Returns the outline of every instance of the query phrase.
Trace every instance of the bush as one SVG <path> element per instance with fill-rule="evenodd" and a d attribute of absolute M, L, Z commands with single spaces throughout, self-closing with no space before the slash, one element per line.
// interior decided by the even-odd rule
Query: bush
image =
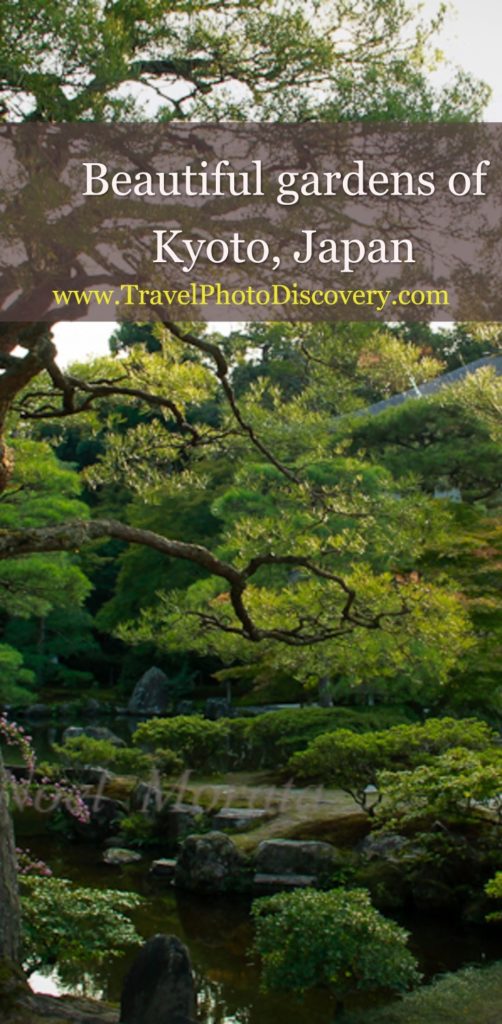
<path fill-rule="evenodd" d="M 351 991 L 389 989 L 403 991 L 419 981 L 416 961 L 406 946 L 408 933 L 398 925 L 382 916 L 372 905 L 367 890 L 347 890 L 340 888 L 325 892 L 307 889 L 259 899 L 253 903 L 252 912 L 256 928 L 255 950 L 261 956 L 264 989 L 302 992 L 319 985 L 330 987 L 339 999 Z"/>
<path fill-rule="evenodd" d="M 395 725 L 403 716 L 402 710 L 340 707 L 334 708 L 307 707 L 298 709 L 286 709 L 279 711 L 267 712 L 247 721 L 248 727 L 243 737 L 245 748 L 243 756 L 246 767 L 273 768 L 285 766 L 293 752 L 304 750 L 317 736 L 335 731 L 342 728 L 361 733 L 376 729 L 383 729 Z M 237 727 L 238 719 L 231 722 L 231 730 Z"/>
<path fill-rule="evenodd" d="M 491 898 L 496 900 L 500 903 L 502 903 L 502 871 L 499 871 L 487 884 L 485 888 L 486 894 Z M 493 921 L 502 921 L 502 908 L 490 914 L 487 919 Z"/>
<path fill-rule="evenodd" d="M 161 774 L 166 775 L 175 775 L 181 773 L 184 767 L 184 761 L 182 756 L 171 749 L 165 748 L 157 748 L 154 753 L 153 758 L 155 765 Z"/>
<path fill-rule="evenodd" d="M 397 1002 L 379 1010 L 375 1008 L 371 1010 L 371 1024 L 493 1024 L 500 1020 L 500 1006 L 502 1002 L 502 963 L 496 963 L 488 967 L 476 968 L 471 967 L 455 973 L 449 973 L 438 978 L 430 984 L 404 996 Z M 350 1014 L 345 1015 L 344 1024 L 368 1024 L 368 1011 Z"/>
<path fill-rule="evenodd" d="M 70 738 L 62 745 L 54 744 L 52 748 L 61 759 L 65 767 L 74 769 L 78 772 L 87 766 L 107 768 L 126 774 L 139 774 L 151 768 L 152 759 L 137 749 L 125 747 L 118 747 L 108 740 L 98 740 L 84 735 Z"/>
<path fill-rule="evenodd" d="M 481 819 L 485 822 L 490 815 L 502 822 L 502 759 L 498 750 L 491 754 L 479 753 L 462 748 L 455 748 L 411 770 L 396 772 L 381 772 L 378 778 L 378 785 L 384 800 L 378 810 L 379 821 L 388 829 L 417 827 L 426 819 L 440 820 L 444 825 L 461 821 Z"/>
<path fill-rule="evenodd" d="M 66 879 L 27 877 L 21 881 L 24 963 L 28 970 L 33 971 L 44 966 L 57 964 L 61 976 L 81 981 L 83 970 L 90 962 L 99 965 L 121 954 L 125 948 L 142 943 L 125 911 L 133 910 L 141 904 L 141 898 L 131 893 L 78 887 Z"/>
<path fill-rule="evenodd" d="M 217 770 L 226 766 L 228 755 L 229 720 L 210 721 L 197 716 L 178 716 L 170 719 L 153 719 L 140 724 L 133 737 L 134 744 L 146 750 L 154 752 L 167 749 L 180 756 L 184 767 L 203 770 Z"/>
<path fill-rule="evenodd" d="M 380 800 L 378 793 L 367 793 L 368 785 L 378 789 L 382 771 L 396 768 L 405 769 L 430 761 L 462 743 L 463 747 L 475 751 L 486 751 L 494 741 L 496 735 L 485 723 L 470 719 L 460 720 L 446 718 L 430 720 L 422 725 L 399 725 L 387 730 L 360 735 L 345 729 L 323 734 L 315 739 L 306 750 L 295 754 L 289 761 L 288 768 L 295 779 L 310 781 L 316 780 L 328 785 L 334 785 L 348 792 L 363 809 L 372 812 Z"/>

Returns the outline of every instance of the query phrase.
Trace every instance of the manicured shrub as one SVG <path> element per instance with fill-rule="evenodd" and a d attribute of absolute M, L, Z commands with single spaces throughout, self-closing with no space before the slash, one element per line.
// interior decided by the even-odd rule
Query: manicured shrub
<path fill-rule="evenodd" d="M 153 753 L 167 749 L 180 756 L 185 767 L 207 771 L 217 770 L 226 766 L 229 731 L 229 721 L 225 719 L 215 721 L 211 721 L 195 716 L 179 716 L 167 719 L 157 718 L 141 723 L 132 738 L 135 745 Z"/>
<path fill-rule="evenodd" d="M 339 1001 L 352 991 L 387 989 L 403 991 L 417 983 L 420 977 L 415 959 L 407 947 L 408 933 L 395 923 L 382 916 L 372 905 L 367 891 L 338 889 L 325 892 L 305 889 L 255 900 L 252 911 L 256 929 L 255 948 L 261 959 L 264 989 L 302 993 L 315 986 L 325 986 L 332 990 Z"/>
<path fill-rule="evenodd" d="M 74 769 L 78 772 L 88 766 L 108 768 L 119 773 L 128 774 L 140 774 L 152 767 L 152 759 L 137 749 L 130 747 L 118 747 L 108 740 L 102 739 L 95 739 L 84 735 L 70 738 L 62 745 L 54 744 L 53 749 L 60 759 L 65 767 Z"/>

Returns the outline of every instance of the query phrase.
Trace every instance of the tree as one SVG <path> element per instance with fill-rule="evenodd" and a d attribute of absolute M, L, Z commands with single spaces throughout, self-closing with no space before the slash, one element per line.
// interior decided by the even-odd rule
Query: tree
<path fill-rule="evenodd" d="M 439 820 L 445 827 L 459 821 L 467 822 L 479 820 L 486 822 L 492 820 L 500 826 L 502 822 L 502 761 L 499 750 L 477 753 L 461 747 L 456 747 L 426 763 L 408 771 L 381 772 L 378 779 L 383 799 L 378 812 L 380 822 L 389 830 L 408 828 L 417 829 L 424 821 Z"/>
<path fill-rule="evenodd" d="M 396 787 L 413 773 L 404 771 L 410 766 L 420 772 L 422 767 L 427 773 L 427 765 L 439 766 L 438 756 L 462 745 L 464 750 L 483 751 L 493 746 L 497 735 L 484 723 L 474 720 L 445 719 L 429 719 L 424 725 L 398 725 L 389 729 L 359 735 L 345 728 L 321 735 L 314 739 L 304 751 L 293 754 L 288 766 L 295 778 L 320 781 L 325 784 L 336 786 L 346 791 L 371 817 L 378 811 L 383 796 L 390 800 L 388 787 L 395 779 Z"/>
<path fill-rule="evenodd" d="M 417 983 L 420 977 L 415 959 L 406 947 L 408 935 L 405 930 L 385 918 L 372 907 L 368 893 L 364 890 L 334 889 L 325 893 L 307 889 L 255 900 L 252 910 L 256 931 L 254 948 L 261 958 L 264 988 L 301 993 L 315 986 L 326 987 L 336 995 L 339 1006 L 348 992 L 384 989 L 403 991 Z"/>
<path fill-rule="evenodd" d="M 118 0 L 100 5 L 93 0 L 71 0 L 63 6 L 56 0 L 5 0 L 0 11 L 0 100 L 9 121 L 131 120 L 142 115 L 137 86 L 145 86 L 156 99 L 158 118 L 170 118 L 345 119 L 366 117 L 454 120 L 478 117 L 487 93 L 462 73 L 440 93 L 428 85 L 428 40 L 440 24 L 440 16 L 425 27 L 416 23 L 413 9 L 401 0 L 359 0 L 347 7 L 345 0 L 314 5 L 315 18 L 295 0 L 280 10 L 269 0 L 179 2 L 166 6 L 164 0 Z M 61 521 L 10 529 L 0 535 L 0 556 L 5 559 L 73 551 L 89 541 L 109 537 L 128 543 L 141 543 L 169 557 L 188 561 L 223 580 L 235 618 L 229 625 L 223 615 L 202 624 L 259 644 L 268 639 L 295 647 L 327 639 L 345 639 L 356 629 L 375 630 L 408 614 L 407 601 L 396 595 L 383 607 L 380 600 L 392 585 L 391 578 L 372 579 L 359 609 L 356 605 L 358 578 L 345 580 L 332 566 L 310 561 L 310 553 L 287 550 L 277 558 L 259 535 L 249 558 L 236 564 L 200 545 L 169 538 L 106 517 L 96 521 Z M 9 486 L 13 460 L 6 436 L 9 416 L 17 401 L 23 416 L 60 418 L 91 410 L 94 403 L 117 396 L 141 402 L 178 428 L 148 476 L 150 484 L 168 471 L 173 485 L 187 479 L 179 472 L 179 465 L 211 444 L 221 451 L 221 425 L 210 435 L 192 425 L 184 412 L 185 397 L 176 395 L 175 360 L 156 366 L 147 381 L 130 366 L 128 383 L 123 382 L 123 364 L 90 377 L 62 372 L 48 325 L 40 323 L 0 325 L 0 490 Z M 194 377 L 193 355 L 198 356 L 197 375 L 211 378 L 210 396 L 219 386 L 231 413 L 223 431 L 234 439 L 236 452 L 248 443 L 293 486 L 306 487 L 297 467 L 272 449 L 240 411 L 232 386 L 230 368 L 220 347 L 171 325 L 171 337 L 193 356 L 189 369 Z M 335 625 L 299 620 L 296 609 L 312 599 L 308 589 L 293 597 L 289 607 L 271 608 L 272 627 L 265 626 L 243 594 L 260 571 L 267 568 L 312 573 L 313 601 L 319 605 L 319 581 L 324 580 L 330 604 L 333 600 Z M 447 596 L 440 614 L 454 634 L 465 630 Z M 8 829 L 1 834 L 0 861 L 12 859 Z M 0 925 L 0 955 L 11 955 L 13 946 Z M 154 435 L 145 428 L 138 440 L 155 454 Z M 317 485 L 316 514 L 321 515 L 327 496 Z M 0 907 L 9 906 L 8 886 L 0 895 Z M 131 452 L 131 462 L 138 475 L 136 453 Z"/>
<path fill-rule="evenodd" d="M 136 909 L 142 902 L 140 897 L 126 892 L 78 887 L 66 879 L 29 876 L 22 877 L 21 887 L 22 897 L 23 954 L 27 969 L 31 972 L 47 966 L 57 966 L 61 979 L 82 982 L 83 968 L 90 963 L 98 966 L 121 954 L 128 947 L 141 944 L 141 940 L 126 912 Z"/>

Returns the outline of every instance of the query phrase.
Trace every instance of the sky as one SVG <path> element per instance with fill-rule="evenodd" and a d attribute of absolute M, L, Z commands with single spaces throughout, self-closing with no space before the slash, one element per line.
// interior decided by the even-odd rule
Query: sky
<path fill-rule="evenodd" d="M 456 0 L 436 44 L 444 53 L 446 59 L 487 82 L 492 90 L 492 97 L 485 115 L 485 120 L 502 122 L 502 71 L 501 48 L 502 24 L 502 0 Z M 73 360 L 84 360 L 87 356 L 108 354 L 108 339 L 114 327 L 109 324 L 87 322 L 74 324 L 62 323 L 55 325 L 54 334 L 62 366 Z M 438 0 L 423 0 L 423 17 L 431 16 L 438 10 Z M 439 75 L 439 80 L 449 77 L 446 70 Z"/>

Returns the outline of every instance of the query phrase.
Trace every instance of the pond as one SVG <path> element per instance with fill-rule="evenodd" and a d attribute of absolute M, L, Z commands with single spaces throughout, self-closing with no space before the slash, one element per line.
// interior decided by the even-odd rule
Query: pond
<path fill-rule="evenodd" d="M 145 902 L 133 916 L 138 932 L 146 938 L 160 932 L 176 934 L 189 948 L 196 977 L 202 1024 L 307 1024 L 328 1022 L 333 1018 L 334 1006 L 324 992 L 310 993 L 302 1002 L 282 996 L 265 995 L 259 992 L 259 971 L 249 954 L 252 938 L 248 899 L 237 896 L 202 897 L 163 888 L 149 881 L 147 867 L 152 853 L 145 854 L 145 862 L 123 868 L 111 868 L 101 863 L 102 849 L 88 845 L 72 844 L 58 838 L 36 835 L 23 839 L 20 834 L 20 841 L 48 863 L 56 875 L 69 878 L 80 884 L 133 891 L 143 896 Z M 427 978 L 468 964 L 481 964 L 500 956 L 500 944 L 493 930 L 436 918 L 400 916 L 399 921 L 412 932 L 411 946 Z M 88 994 L 118 1002 L 124 975 L 135 955 L 133 951 L 98 970 L 87 968 L 84 979 L 72 979 L 73 983 L 62 985 L 55 971 L 48 977 L 36 979 L 36 987 L 52 991 L 82 991 L 82 984 Z M 358 999 L 357 1006 L 366 1006 L 370 1024 L 374 1000 Z"/>

